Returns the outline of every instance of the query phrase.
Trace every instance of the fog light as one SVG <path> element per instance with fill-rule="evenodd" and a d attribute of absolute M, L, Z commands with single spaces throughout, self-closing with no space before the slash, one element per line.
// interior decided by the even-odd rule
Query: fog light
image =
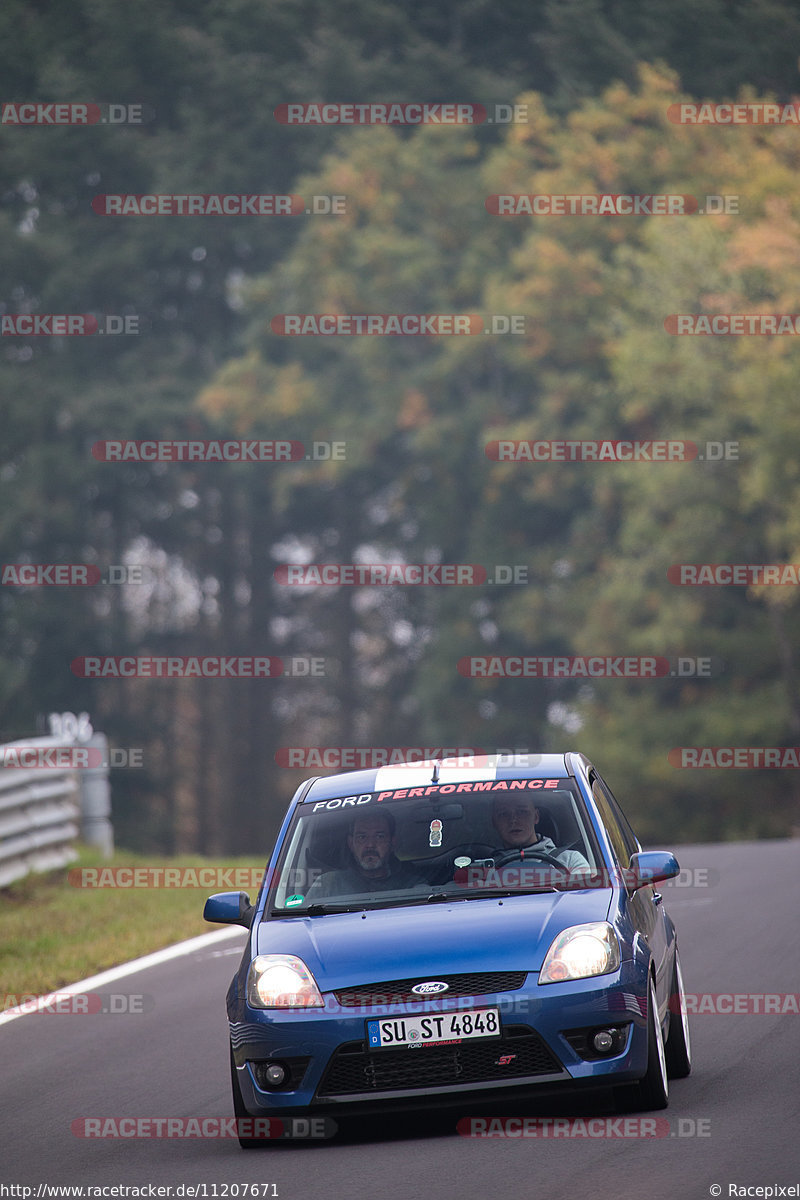
<path fill-rule="evenodd" d="M 600 1053 L 604 1054 L 609 1052 L 614 1045 L 614 1038 L 611 1032 L 607 1030 L 600 1030 L 592 1037 L 592 1043 L 595 1049 Z"/>
<path fill-rule="evenodd" d="M 287 1076 L 285 1068 L 280 1063 L 270 1063 L 264 1072 L 265 1079 L 268 1086 L 279 1087 L 283 1084 Z"/>

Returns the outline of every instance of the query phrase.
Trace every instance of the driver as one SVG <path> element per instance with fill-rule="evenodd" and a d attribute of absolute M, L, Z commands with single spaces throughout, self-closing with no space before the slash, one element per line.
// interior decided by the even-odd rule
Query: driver
<path fill-rule="evenodd" d="M 590 872 L 591 868 L 585 857 L 577 850 L 558 850 L 552 839 L 539 835 L 536 831 L 536 824 L 540 815 L 532 796 L 519 795 L 511 797 L 495 797 L 492 807 L 492 822 L 503 843 L 503 849 L 525 849 L 530 847 L 557 859 L 570 874 L 583 871 Z M 531 861 L 546 867 L 546 861 L 532 856 Z"/>
<path fill-rule="evenodd" d="M 356 894 L 401 890 L 426 884 L 421 875 L 398 859 L 395 853 L 396 841 L 396 823 L 393 814 L 386 810 L 358 814 L 351 821 L 347 841 L 351 864 L 343 869 L 326 872 L 313 883 L 305 898 L 307 904 L 329 897 L 346 897 Z"/>

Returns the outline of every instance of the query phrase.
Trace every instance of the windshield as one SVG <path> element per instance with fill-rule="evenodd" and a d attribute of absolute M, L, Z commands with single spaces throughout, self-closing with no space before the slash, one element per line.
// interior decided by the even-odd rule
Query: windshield
<path fill-rule="evenodd" d="M 285 841 L 285 847 L 266 910 L 274 915 L 315 915 L 350 909 L 474 899 L 492 895 L 604 886 L 599 855 L 577 786 L 569 779 L 539 780 L 524 779 L 490 783 L 475 781 L 441 787 L 411 788 L 324 800 L 308 800 L 299 805 Z"/>

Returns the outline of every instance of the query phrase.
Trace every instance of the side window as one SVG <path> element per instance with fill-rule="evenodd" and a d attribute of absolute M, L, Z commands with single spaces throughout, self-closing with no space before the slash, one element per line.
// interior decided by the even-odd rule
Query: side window
<path fill-rule="evenodd" d="M 608 797 L 610 804 L 619 824 L 627 846 L 631 855 L 640 851 L 642 847 L 619 804 L 608 785 L 598 776 L 598 780 L 605 791 Z"/>
<path fill-rule="evenodd" d="M 610 791 L 597 774 L 592 775 L 592 793 L 620 865 L 623 869 L 629 867 L 631 855 L 639 850 L 639 845 L 628 822 Z"/>

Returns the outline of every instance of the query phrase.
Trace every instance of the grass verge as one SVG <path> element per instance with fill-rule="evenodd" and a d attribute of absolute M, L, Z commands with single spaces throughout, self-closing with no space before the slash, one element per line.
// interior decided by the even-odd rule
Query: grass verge
<path fill-rule="evenodd" d="M 209 860 L 198 856 L 158 858 L 121 851 L 106 861 L 96 852 L 85 847 L 71 867 L 40 874 L 32 874 L 0 890 L 0 983 L 3 995 L 43 994 L 139 956 L 222 926 L 208 924 L 201 916 L 205 897 L 215 891 L 247 890 L 254 900 L 258 886 L 247 886 L 263 872 L 263 863 L 242 859 Z M 101 873 L 108 868 L 168 869 L 181 869 L 182 887 L 80 886 L 80 881 L 110 879 Z M 203 887 L 209 869 L 229 872 L 229 881 L 223 875 L 212 880 L 212 886 Z M 78 871 L 98 871 L 98 876 L 74 874 Z"/>

